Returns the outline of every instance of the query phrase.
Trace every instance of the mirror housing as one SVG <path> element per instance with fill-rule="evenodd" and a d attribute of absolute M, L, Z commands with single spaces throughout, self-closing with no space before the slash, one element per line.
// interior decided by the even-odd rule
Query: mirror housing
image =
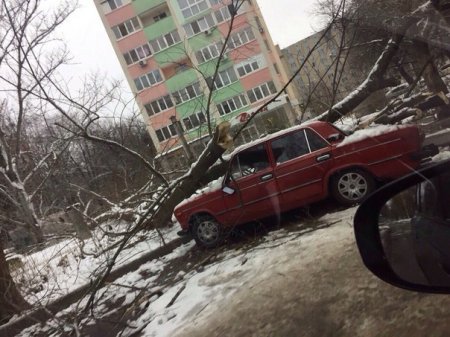
<path fill-rule="evenodd" d="M 225 194 L 229 195 L 233 195 L 235 192 L 235 190 L 234 189 L 230 187 L 225 185 L 226 186 L 223 186 L 222 190 Z"/>
<path fill-rule="evenodd" d="M 379 219 L 380 213 L 387 202 L 400 193 L 410 188 L 429 181 L 434 178 L 444 174 L 450 174 L 450 159 L 437 164 L 432 165 L 395 181 L 386 185 L 369 196 L 359 207 L 355 215 L 354 226 L 356 241 L 360 254 L 364 263 L 369 270 L 383 281 L 400 288 L 421 292 L 446 294 L 450 293 L 450 282 L 440 285 L 428 285 L 416 283 L 411 280 L 407 280 L 399 276 L 395 271 L 395 266 L 393 267 L 385 250 L 381 233 L 380 234 Z M 412 226 L 416 220 L 416 217 L 411 222 Z M 414 258 L 409 255 L 407 258 Z"/>
<path fill-rule="evenodd" d="M 327 141 L 331 143 L 338 141 L 344 138 L 342 134 L 338 133 L 334 133 L 332 134 L 327 137 Z"/>

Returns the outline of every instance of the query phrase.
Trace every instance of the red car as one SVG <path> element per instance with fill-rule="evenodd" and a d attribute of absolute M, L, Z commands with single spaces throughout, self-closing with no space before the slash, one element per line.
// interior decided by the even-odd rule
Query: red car
<path fill-rule="evenodd" d="M 205 189 L 177 206 L 174 213 L 182 228 L 178 235 L 192 235 L 199 246 L 214 247 L 221 243 L 229 229 L 237 225 L 276 214 L 324 199 L 331 195 L 340 203 L 350 205 L 360 202 L 375 188 L 377 183 L 397 178 L 418 168 L 423 158 L 437 153 L 436 147 L 421 148 L 424 136 L 416 126 L 382 126 L 348 135 L 331 124 L 324 122 L 312 122 L 273 134 L 250 144 L 240 147 L 233 152 L 227 174 L 215 187 Z"/>

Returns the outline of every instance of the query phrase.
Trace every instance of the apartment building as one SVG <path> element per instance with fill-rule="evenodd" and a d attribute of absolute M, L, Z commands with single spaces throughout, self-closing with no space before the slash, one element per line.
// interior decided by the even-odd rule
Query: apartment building
<path fill-rule="evenodd" d="M 209 86 L 213 93 L 209 106 L 211 121 L 213 126 L 224 120 L 229 120 L 234 124 L 239 124 L 281 89 L 287 78 L 278 53 L 269 34 L 256 0 L 247 0 L 237 7 L 241 1 L 221 0 L 94 0 L 128 81 L 135 94 L 152 139 L 159 154 L 177 153 L 175 157 L 180 156 L 176 151 L 186 152 L 186 146 L 182 146 L 184 140 L 194 155 L 201 151 L 208 139 L 207 114 Z M 292 110 L 288 93 L 271 104 L 242 135 L 240 142 L 246 142 L 263 134 L 287 127 L 294 122 L 296 115 Z M 223 61 L 218 64 L 218 57 L 228 35 Z M 218 70 L 216 81 L 211 82 L 217 66 Z"/>

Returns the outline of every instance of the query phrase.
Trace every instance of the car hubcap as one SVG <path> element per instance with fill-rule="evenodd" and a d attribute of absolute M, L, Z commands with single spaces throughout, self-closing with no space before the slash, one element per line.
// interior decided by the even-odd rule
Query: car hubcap
<path fill-rule="evenodd" d="M 203 221 L 203 222 L 199 224 L 197 231 L 198 237 L 202 242 L 209 243 L 213 242 L 218 239 L 219 235 L 219 230 L 218 226 L 215 222 L 211 221 Z"/>
<path fill-rule="evenodd" d="M 361 174 L 355 173 L 347 173 L 340 178 L 338 182 L 338 188 L 340 195 L 349 200 L 359 200 L 365 196 L 368 190 L 367 180 Z"/>

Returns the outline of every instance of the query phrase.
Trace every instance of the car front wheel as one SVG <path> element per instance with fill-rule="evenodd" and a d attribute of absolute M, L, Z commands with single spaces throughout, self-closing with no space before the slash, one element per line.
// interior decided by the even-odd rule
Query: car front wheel
<path fill-rule="evenodd" d="M 221 224 L 217 222 L 214 218 L 208 215 L 201 215 L 195 217 L 192 222 L 192 226 L 191 228 L 194 239 L 199 246 L 207 248 L 211 248 L 216 247 L 222 243 L 224 239 L 224 231 Z"/>
<path fill-rule="evenodd" d="M 331 191 L 334 198 L 340 203 L 344 205 L 349 206 L 362 202 L 375 188 L 375 182 L 372 176 L 367 172 L 357 169 L 351 169 L 339 173 L 332 181 Z"/>

